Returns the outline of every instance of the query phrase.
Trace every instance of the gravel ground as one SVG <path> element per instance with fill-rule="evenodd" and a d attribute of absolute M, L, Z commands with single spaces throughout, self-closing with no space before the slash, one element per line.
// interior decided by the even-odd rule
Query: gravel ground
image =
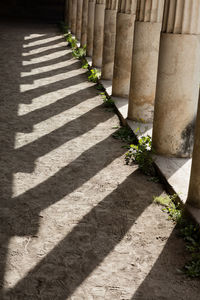
<path fill-rule="evenodd" d="M 93 84 L 87 81 L 86 71 L 80 68 L 80 63 L 71 57 L 71 53 L 54 26 L 44 24 L 0 23 L 0 153 L 1 157 L 0 172 L 0 284 L 1 288 L 0 299 L 23 300 L 62 300 L 66 299 L 77 300 L 117 300 L 128 299 L 147 300 L 162 299 L 179 300 L 183 299 L 194 300 L 200 299 L 199 280 L 190 280 L 178 272 L 187 258 L 182 240 L 178 239 L 174 225 L 161 210 L 161 208 L 152 203 L 153 196 L 164 194 L 163 186 L 151 182 L 133 166 L 126 166 L 124 162 L 124 150 L 121 142 L 113 139 L 114 127 L 119 126 L 119 120 L 114 113 L 106 110 L 102 105 L 102 100 Z"/>

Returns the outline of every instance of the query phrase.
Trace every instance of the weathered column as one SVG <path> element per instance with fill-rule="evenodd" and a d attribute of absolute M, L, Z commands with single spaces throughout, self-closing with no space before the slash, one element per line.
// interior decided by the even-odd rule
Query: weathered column
<path fill-rule="evenodd" d="M 82 23 L 81 40 L 81 45 L 82 47 L 86 45 L 87 43 L 87 32 L 88 16 L 88 0 L 83 0 L 83 4 L 82 17 Z"/>
<path fill-rule="evenodd" d="M 77 0 L 77 12 L 76 27 L 76 36 L 77 40 L 79 40 L 80 42 L 81 37 L 82 21 L 82 12 L 83 4 L 83 0 Z"/>
<path fill-rule="evenodd" d="M 169 155 L 179 157 L 190 157 L 193 149 L 194 131 L 194 126 L 196 117 L 199 89 L 200 67 L 200 0 L 168 0 L 165 5 L 165 9 L 161 39 L 159 61 L 157 85 L 155 104 L 155 108 L 153 132 L 153 146 L 157 153 L 165 155 Z"/>
<path fill-rule="evenodd" d="M 102 70 L 101 75 L 102 79 L 111 80 L 112 80 L 113 75 L 114 61 L 115 48 L 116 28 L 116 22 L 117 14 L 118 0 L 112 0 L 110 1 L 106 1 L 105 19 L 104 24 L 104 34 L 103 51 L 102 66 Z"/>
<path fill-rule="evenodd" d="M 71 17 L 71 30 L 72 34 L 76 34 L 76 26 L 77 10 L 77 0 L 72 0 L 72 4 Z"/>
<path fill-rule="evenodd" d="M 87 51 L 87 56 L 88 56 L 92 57 L 93 51 L 93 47 L 94 29 L 94 24 L 95 8 L 96 0 L 89 0 L 88 7 L 88 17 L 87 34 L 87 48 L 86 53 Z"/>
<path fill-rule="evenodd" d="M 101 68 L 102 64 L 103 47 L 104 31 L 104 27 L 105 7 L 105 0 L 96 0 L 95 10 L 94 27 L 94 33 L 93 46 L 92 65 L 95 67 Z"/>
<path fill-rule="evenodd" d="M 130 88 L 129 101 L 128 118 L 133 120 L 145 122 L 153 122 L 154 105 L 156 88 L 157 74 L 159 50 L 161 29 L 163 16 L 164 0 L 138 0 L 138 4 L 136 17 L 134 39 L 133 45 L 132 66 Z"/>
<path fill-rule="evenodd" d="M 193 156 L 190 181 L 188 196 L 187 204 L 200 209 L 200 98 L 199 100 L 199 105 L 198 109 L 196 125 L 195 132 L 194 148 L 193 152 Z"/>
<path fill-rule="evenodd" d="M 130 84 L 131 71 L 132 55 L 133 39 L 134 33 L 134 26 L 136 14 L 137 0 L 119 0 L 118 11 L 117 15 L 116 38 L 115 52 L 114 65 L 113 78 L 112 89 L 112 93 L 114 96 L 125 97 L 127 98 L 129 94 Z"/>

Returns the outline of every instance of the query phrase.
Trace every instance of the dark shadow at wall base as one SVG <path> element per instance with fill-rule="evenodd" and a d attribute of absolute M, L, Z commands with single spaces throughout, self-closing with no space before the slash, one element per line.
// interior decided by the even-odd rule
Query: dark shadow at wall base
<path fill-rule="evenodd" d="M 27 20 L 42 20 L 46 22 L 58 22 L 65 19 L 64 18 L 65 6 L 65 1 L 63 0 L 36 0 L 32 1 L 26 0 L 2 0 L 0 4 L 0 17 L 3 18 L 10 18 Z"/>

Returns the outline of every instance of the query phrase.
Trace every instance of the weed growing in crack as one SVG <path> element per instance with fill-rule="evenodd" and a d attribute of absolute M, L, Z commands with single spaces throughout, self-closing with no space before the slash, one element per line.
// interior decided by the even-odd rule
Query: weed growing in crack
<path fill-rule="evenodd" d="M 153 165 L 153 161 L 152 154 L 153 156 L 152 144 L 152 140 L 150 136 L 142 136 L 138 141 L 138 143 L 134 144 L 132 144 L 126 148 L 128 148 L 127 154 L 126 152 L 125 158 L 126 164 L 134 163 L 138 165 L 139 169 L 146 175 L 151 176 L 155 176 L 155 170 Z"/>
<path fill-rule="evenodd" d="M 100 78 L 101 74 L 101 72 L 95 68 L 91 69 L 90 69 L 88 73 L 89 73 L 88 76 L 88 81 L 95 83 L 97 83 Z"/>
<path fill-rule="evenodd" d="M 83 70 L 84 69 L 88 69 L 89 67 L 89 65 L 86 59 L 83 58 L 82 65 Z"/>
<path fill-rule="evenodd" d="M 168 213 L 170 219 L 177 223 L 177 224 L 181 224 L 182 220 L 183 220 L 182 211 L 180 207 L 180 205 L 175 202 L 177 198 L 177 195 L 175 194 L 172 196 L 168 195 L 164 197 L 163 196 L 155 197 L 154 199 L 154 203 L 161 205 L 164 207 L 162 210 Z"/>
<path fill-rule="evenodd" d="M 177 224 L 178 232 L 179 237 L 183 238 L 185 243 L 186 249 L 190 254 L 191 258 L 185 264 L 181 271 L 183 273 L 192 278 L 200 278 L 200 226 L 194 223 L 186 217 L 182 209 L 176 200 L 177 196 L 176 194 L 172 196 L 164 196 L 166 197 L 160 196 L 154 198 L 154 203 L 160 204 L 165 207 L 162 210 L 168 213 L 170 219 L 171 219 Z"/>
<path fill-rule="evenodd" d="M 71 34 L 72 33 L 68 33 L 66 36 L 66 40 L 68 43 L 68 47 L 69 45 L 72 49 L 73 50 L 77 49 L 78 48 L 77 43 L 77 39 L 73 38 Z"/>
<path fill-rule="evenodd" d="M 96 86 L 96 89 L 100 91 L 105 92 L 105 90 L 104 86 L 100 83 L 99 82 Z"/>
<path fill-rule="evenodd" d="M 84 48 L 78 47 L 74 48 L 72 52 L 73 57 L 75 57 L 75 58 L 80 60 L 81 59 L 85 58 L 86 54 L 86 46 L 82 47 Z"/>
<path fill-rule="evenodd" d="M 123 126 L 125 127 L 120 127 L 113 135 L 112 134 L 113 138 L 120 140 L 123 142 L 128 144 L 136 142 L 136 139 L 134 134 L 131 129 L 127 126 Z M 125 147 L 127 147 L 126 145 Z"/>
<path fill-rule="evenodd" d="M 101 97 L 102 95 L 103 103 L 104 107 L 108 108 L 112 108 L 112 110 L 115 106 L 114 100 L 104 92 L 100 93 Z"/>

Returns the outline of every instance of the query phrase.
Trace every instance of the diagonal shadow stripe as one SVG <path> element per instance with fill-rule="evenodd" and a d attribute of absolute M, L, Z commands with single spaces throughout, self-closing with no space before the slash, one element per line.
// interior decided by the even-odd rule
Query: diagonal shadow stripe
<path fill-rule="evenodd" d="M 66 73 L 70 71 L 80 69 L 80 62 L 78 61 L 72 61 L 72 63 L 68 65 L 63 67 L 59 67 L 54 69 L 39 73 L 35 74 L 31 74 L 27 76 L 22 77 L 20 81 L 20 84 L 32 84 L 34 81 L 35 80 L 46 78 L 57 75 L 64 73 Z M 52 65 L 48 66 L 51 67 L 51 66 Z"/>
<path fill-rule="evenodd" d="M 33 128 L 34 125 L 41 122 L 46 120 L 54 116 L 72 108 L 73 107 L 87 100 L 94 98 L 94 87 L 92 86 L 85 89 L 78 91 L 63 98 L 58 100 L 50 105 L 39 108 L 18 118 L 15 122 L 15 127 L 17 132 L 32 132 Z"/>
<path fill-rule="evenodd" d="M 52 54 L 56 54 L 54 53 L 58 54 L 64 50 L 68 51 L 67 50 L 67 44 L 63 45 L 59 47 L 46 50 L 44 50 L 38 53 L 32 54 L 31 53 L 27 55 L 23 56 L 24 61 L 31 61 L 33 59 L 39 58 L 45 56 L 51 55 Z"/>
<path fill-rule="evenodd" d="M 66 300 L 75 290 L 99 265 L 105 258 L 123 238 L 140 215 L 152 201 L 152 196 L 160 193 L 160 189 L 156 190 L 150 189 L 152 193 L 147 194 L 144 201 L 140 201 L 139 193 L 145 186 L 150 184 L 137 170 L 132 174 L 115 190 L 83 217 L 77 225 L 35 268 L 28 273 L 26 277 L 19 282 L 14 288 L 7 292 L 6 296 L 10 297 L 14 296 L 18 299 L 25 299 L 31 293 L 33 297 L 46 297 L 49 299 Z"/>
<path fill-rule="evenodd" d="M 35 50 L 42 47 L 46 47 L 53 46 L 62 42 L 63 42 L 63 37 L 59 37 L 58 39 L 44 43 L 39 44 L 30 46 L 28 46 L 30 44 L 24 43 L 24 47 L 25 45 L 26 47 L 23 48 L 23 53 L 26 52 L 28 53 L 30 51 Z M 32 40 L 32 39 L 28 41 L 30 41 L 29 43 L 33 42 L 32 41 Z M 48 39 L 48 37 L 45 38 Z"/>

